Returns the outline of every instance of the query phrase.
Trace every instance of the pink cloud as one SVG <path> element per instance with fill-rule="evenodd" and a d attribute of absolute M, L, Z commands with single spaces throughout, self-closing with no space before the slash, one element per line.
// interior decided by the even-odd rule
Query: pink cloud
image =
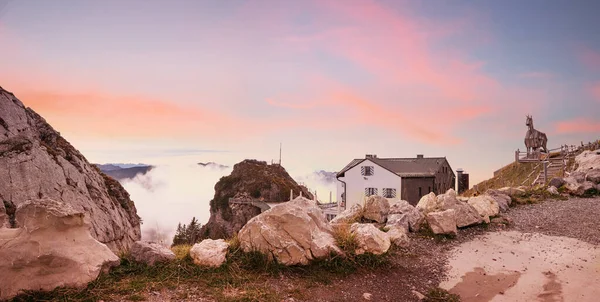
<path fill-rule="evenodd" d="M 555 77 L 555 74 L 547 72 L 539 72 L 533 71 L 535 72 L 530 72 L 522 73 L 518 75 L 520 78 L 524 78 L 541 79 L 546 79 Z"/>
<path fill-rule="evenodd" d="M 558 122 L 555 127 L 557 132 L 560 133 L 600 133 L 600 122 L 581 118 L 571 120 Z"/>
<path fill-rule="evenodd" d="M 600 70 L 600 52 L 597 51 L 593 49 L 587 47 L 584 47 L 580 50 L 579 54 L 579 58 L 582 63 L 583 64 L 588 68 L 594 70 Z"/>

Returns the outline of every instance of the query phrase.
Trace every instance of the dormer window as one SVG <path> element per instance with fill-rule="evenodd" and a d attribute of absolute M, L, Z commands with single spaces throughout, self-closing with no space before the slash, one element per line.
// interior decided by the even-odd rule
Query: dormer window
<path fill-rule="evenodd" d="M 372 166 L 361 166 L 361 175 L 366 176 L 372 176 L 374 173 L 374 167 Z"/>

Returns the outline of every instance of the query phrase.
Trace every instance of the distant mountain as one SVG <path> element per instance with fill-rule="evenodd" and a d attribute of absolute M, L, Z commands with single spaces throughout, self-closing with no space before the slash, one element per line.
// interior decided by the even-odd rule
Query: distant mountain
<path fill-rule="evenodd" d="M 200 165 L 204 167 L 208 167 L 222 169 L 226 169 L 230 167 L 228 166 L 219 164 L 214 162 L 210 162 L 204 163 L 201 162 L 197 164 Z"/>
<path fill-rule="evenodd" d="M 134 177 L 139 174 L 143 175 L 155 167 L 142 164 L 96 164 L 97 167 L 104 173 L 110 176 L 119 181 L 136 178 Z"/>

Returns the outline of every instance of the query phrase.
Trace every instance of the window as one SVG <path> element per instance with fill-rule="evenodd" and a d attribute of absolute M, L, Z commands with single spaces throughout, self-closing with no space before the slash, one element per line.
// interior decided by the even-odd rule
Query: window
<path fill-rule="evenodd" d="M 431 190 L 431 186 L 428 187 L 428 191 L 430 194 Z"/>
<path fill-rule="evenodd" d="M 361 175 L 366 176 L 372 176 L 374 173 L 374 167 L 372 166 L 361 166 Z"/>
<path fill-rule="evenodd" d="M 367 196 L 377 195 L 378 192 L 377 188 L 365 188 L 365 196 L 366 196 L 369 197 Z"/>
<path fill-rule="evenodd" d="M 383 197 L 388 198 L 396 198 L 396 189 L 392 188 L 383 188 Z"/>
<path fill-rule="evenodd" d="M 419 189 L 419 197 L 422 197 L 422 188 L 421 187 L 417 188 Z"/>

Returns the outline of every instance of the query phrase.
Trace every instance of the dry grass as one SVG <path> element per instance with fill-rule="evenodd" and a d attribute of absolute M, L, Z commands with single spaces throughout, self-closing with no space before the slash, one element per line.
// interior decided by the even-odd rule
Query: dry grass
<path fill-rule="evenodd" d="M 499 171 L 498 175 L 482 182 L 476 185 L 478 193 L 483 193 L 489 189 L 498 189 L 504 187 L 518 187 L 522 185 L 530 185 L 539 174 L 543 167 L 538 163 L 521 163 L 515 162 L 505 167 Z M 473 196 L 476 192 L 473 187 L 462 194 L 465 196 Z"/>
<path fill-rule="evenodd" d="M 186 258 L 189 254 L 190 250 L 192 247 L 193 246 L 188 244 L 184 244 L 182 245 L 178 245 L 171 247 L 171 249 L 175 255 L 177 260 L 182 260 Z"/>

